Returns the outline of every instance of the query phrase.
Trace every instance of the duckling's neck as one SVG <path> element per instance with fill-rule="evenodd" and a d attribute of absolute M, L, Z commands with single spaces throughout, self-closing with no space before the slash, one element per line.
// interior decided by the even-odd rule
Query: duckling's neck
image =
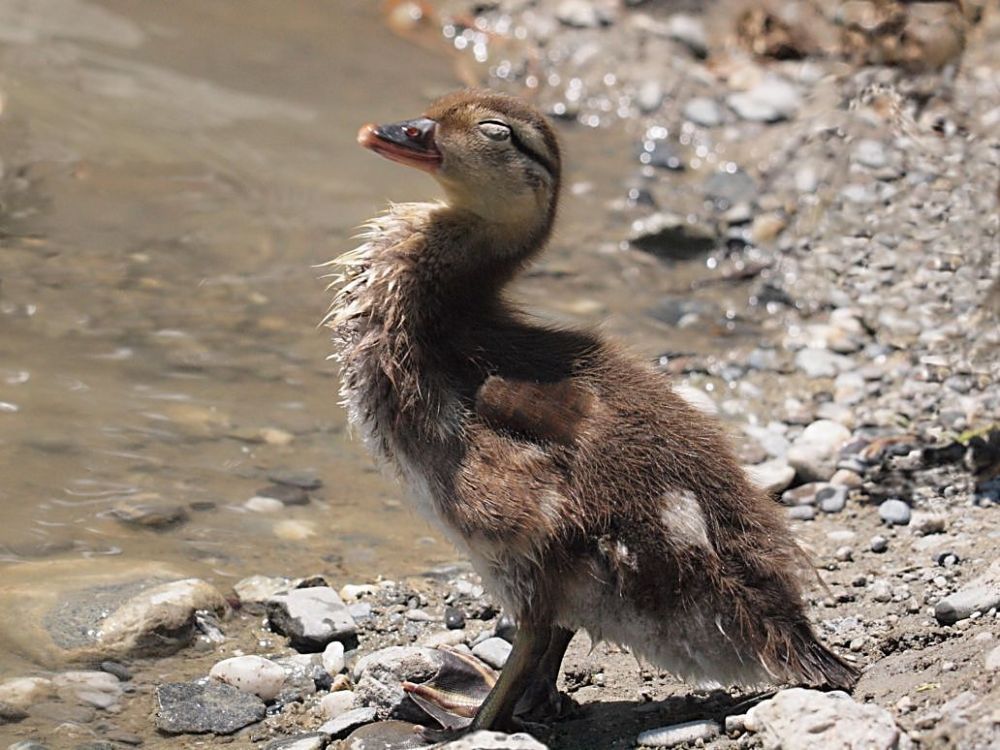
<path fill-rule="evenodd" d="M 393 453 L 391 436 L 403 432 L 423 440 L 444 437 L 452 421 L 447 418 L 451 400 L 441 351 L 459 326 L 488 330 L 490 321 L 506 315 L 500 292 L 527 260 L 542 248 L 549 233 L 550 220 L 541 221 L 535 226 L 490 222 L 470 212 L 444 204 L 397 204 L 367 225 L 363 245 L 337 260 L 345 269 L 328 320 L 342 367 L 343 394 L 353 421 L 362 425 L 384 455 Z"/>

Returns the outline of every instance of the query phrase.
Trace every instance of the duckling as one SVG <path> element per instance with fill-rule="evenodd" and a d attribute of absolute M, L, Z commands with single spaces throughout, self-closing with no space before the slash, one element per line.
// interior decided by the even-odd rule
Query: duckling
<path fill-rule="evenodd" d="M 382 157 L 430 173 L 445 191 L 442 202 L 396 204 L 366 226 L 360 247 L 340 257 L 338 288 L 328 318 L 341 370 L 343 402 L 372 451 L 408 484 L 417 506 L 469 557 L 486 588 L 520 624 L 507 664 L 472 720 L 471 729 L 507 729 L 557 703 L 556 680 L 568 644 L 576 631 L 631 648 L 635 655 L 696 684 L 749 685 L 784 682 L 850 689 L 857 671 L 817 640 L 804 611 L 798 573 L 808 564 L 772 500 L 751 484 L 731 450 L 721 426 L 674 393 L 666 376 L 594 332 L 539 325 L 506 298 L 507 284 L 547 245 L 560 193 L 561 155 L 555 132 L 541 113 L 517 98 L 485 90 L 466 90 L 437 99 L 420 118 L 389 125 L 364 125 L 358 143 Z"/>

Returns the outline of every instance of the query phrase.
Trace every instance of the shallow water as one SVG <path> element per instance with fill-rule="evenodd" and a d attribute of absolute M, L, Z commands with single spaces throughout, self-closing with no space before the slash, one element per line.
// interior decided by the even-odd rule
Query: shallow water
<path fill-rule="evenodd" d="M 0 220 L 0 565 L 6 581 L 17 581 L 27 559 L 109 557 L 177 563 L 222 585 L 254 573 L 300 575 L 316 569 L 359 580 L 418 571 L 456 558 L 450 547 L 406 509 L 398 486 L 378 474 L 359 442 L 350 439 L 336 396 L 336 373 L 320 321 L 329 298 L 315 266 L 350 247 L 353 229 L 388 200 L 426 199 L 437 194 L 430 179 L 367 155 L 353 141 L 361 122 L 411 117 L 434 96 L 459 85 L 451 62 L 388 32 L 371 3 L 176 0 L 168 4 L 102 0 L 48 0 L 34 4 L 0 0 L 0 153 L 5 169 Z M 628 227 L 605 223 L 603 205 L 619 194 L 632 157 L 630 136 L 622 131 L 563 127 L 570 163 L 561 227 L 546 261 L 522 283 L 524 298 L 564 320 L 603 325 L 645 352 L 720 349 L 726 341 L 671 332 L 643 314 L 662 293 L 686 288 L 692 269 L 672 269 L 617 248 Z M 243 506 L 279 470 L 323 480 L 307 504 L 258 513 Z M 122 524 L 111 511 L 135 502 L 183 506 L 188 519 L 160 531 Z"/>

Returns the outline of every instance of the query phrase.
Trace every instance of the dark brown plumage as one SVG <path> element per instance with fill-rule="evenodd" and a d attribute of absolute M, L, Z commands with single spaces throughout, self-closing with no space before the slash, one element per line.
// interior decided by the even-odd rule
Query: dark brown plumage
<path fill-rule="evenodd" d="M 339 259 L 344 271 L 329 319 L 342 368 L 344 402 L 376 454 L 396 469 L 423 509 L 467 553 L 489 589 L 519 621 L 519 634 L 506 669 L 474 720 L 475 728 L 507 726 L 518 713 L 550 705 L 564 648 L 576 629 L 628 646 L 655 664 L 699 683 L 789 682 L 850 688 L 856 671 L 816 640 L 804 611 L 798 576 L 808 565 L 773 502 L 747 480 L 718 425 L 674 393 L 666 377 L 592 333 L 554 329 L 535 323 L 503 299 L 503 287 L 544 244 L 552 228 L 559 190 L 560 158 L 555 135 L 542 116 L 515 98 L 475 90 L 450 95 L 432 105 L 424 117 L 392 126 L 366 126 L 358 137 L 362 144 L 390 158 L 431 172 L 446 190 L 443 204 L 400 204 L 369 225 L 361 247 Z"/>

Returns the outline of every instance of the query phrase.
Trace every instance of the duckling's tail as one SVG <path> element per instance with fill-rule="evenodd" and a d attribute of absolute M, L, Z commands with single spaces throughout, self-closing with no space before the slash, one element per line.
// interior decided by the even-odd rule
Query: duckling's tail
<path fill-rule="evenodd" d="M 848 663 L 818 640 L 808 623 L 803 622 L 797 626 L 789 639 L 789 656 L 788 667 L 789 677 L 796 678 L 811 686 L 850 691 L 859 679 L 859 669 Z"/>

